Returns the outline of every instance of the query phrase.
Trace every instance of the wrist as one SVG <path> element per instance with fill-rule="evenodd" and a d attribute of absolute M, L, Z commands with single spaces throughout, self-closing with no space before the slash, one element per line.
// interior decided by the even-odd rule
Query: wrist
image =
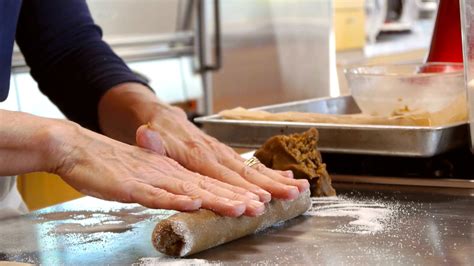
<path fill-rule="evenodd" d="M 44 118 L 25 113 L 0 110 L 0 176 L 5 175 L 16 175 L 30 172 L 43 171 L 56 173 L 56 170 L 68 147 L 68 140 L 72 140 L 71 128 L 80 127 L 72 123 L 67 121 Z"/>
<path fill-rule="evenodd" d="M 37 146 L 37 149 L 46 160 L 42 170 L 48 172 L 60 175 L 67 171 L 68 165 L 74 165 L 74 159 L 73 152 L 80 143 L 82 138 L 80 137 L 85 129 L 74 122 L 63 120 L 48 119 L 35 136 L 34 142 Z"/>
<path fill-rule="evenodd" d="M 135 144 L 136 131 L 141 125 L 156 121 L 156 117 L 161 117 L 186 118 L 184 113 L 178 108 L 169 105 L 160 101 L 150 89 L 141 84 L 135 83 L 123 83 L 107 91 L 100 101 L 99 106 L 99 123 L 104 134 L 117 140 L 131 144 Z"/>

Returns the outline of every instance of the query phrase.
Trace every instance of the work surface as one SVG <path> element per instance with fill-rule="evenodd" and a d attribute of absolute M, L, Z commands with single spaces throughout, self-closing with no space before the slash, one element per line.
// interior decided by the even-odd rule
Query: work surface
<path fill-rule="evenodd" d="M 165 262 L 175 265 L 188 264 L 198 265 L 233 264 L 327 264 L 331 265 L 350 264 L 422 264 L 426 265 L 445 264 L 471 264 L 474 260 L 474 191 L 465 189 L 433 189 L 429 188 L 341 184 L 336 184 L 339 197 L 313 199 L 313 207 L 308 213 L 286 223 L 276 225 L 258 234 L 246 237 L 195 255 L 189 258 L 177 259 L 164 256 L 154 250 L 150 240 L 151 233 L 157 221 L 173 213 L 168 211 L 146 209 L 137 205 L 108 202 L 88 197 L 38 211 L 26 216 L 0 222 L 0 259 L 48 265 L 61 264 L 69 265 L 112 264 L 154 264 Z"/>

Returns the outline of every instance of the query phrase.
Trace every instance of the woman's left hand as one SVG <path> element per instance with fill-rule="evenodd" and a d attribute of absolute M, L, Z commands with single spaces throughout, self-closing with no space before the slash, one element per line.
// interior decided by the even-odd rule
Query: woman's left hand
<path fill-rule="evenodd" d="M 138 145 L 166 155 L 175 160 L 188 169 L 201 174 L 244 189 L 258 196 L 261 202 L 269 202 L 272 196 L 281 199 L 293 199 L 298 197 L 299 193 L 309 189 L 309 183 L 305 180 L 293 179 L 292 171 L 277 171 L 267 168 L 262 164 L 258 164 L 251 167 L 247 166 L 244 159 L 232 149 L 211 136 L 207 135 L 187 120 L 185 113 L 179 108 L 168 106 L 155 115 L 147 125 L 143 125 L 136 131 L 136 140 Z"/>

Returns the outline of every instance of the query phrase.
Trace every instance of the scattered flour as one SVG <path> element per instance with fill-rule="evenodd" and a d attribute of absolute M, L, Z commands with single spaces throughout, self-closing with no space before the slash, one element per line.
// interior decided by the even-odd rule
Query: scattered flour
<path fill-rule="evenodd" d="M 199 259 L 167 259 L 156 257 L 158 258 L 151 257 L 147 257 L 149 258 L 141 258 L 138 263 L 135 263 L 132 265 L 137 266 L 141 265 L 140 266 L 154 265 L 175 266 L 187 265 L 198 266 L 218 266 L 223 265 L 222 263 L 207 261 L 209 260 Z"/>
<path fill-rule="evenodd" d="M 395 206 L 373 200 L 355 200 L 342 196 L 334 197 L 312 198 L 312 207 L 303 215 L 325 217 L 348 217 L 354 219 L 332 231 L 336 232 L 362 234 L 374 234 L 382 231 L 386 229 L 390 226 L 397 211 Z"/>

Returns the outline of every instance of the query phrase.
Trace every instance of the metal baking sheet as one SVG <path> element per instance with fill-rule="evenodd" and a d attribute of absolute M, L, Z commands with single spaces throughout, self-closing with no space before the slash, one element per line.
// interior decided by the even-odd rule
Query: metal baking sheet
<path fill-rule="evenodd" d="M 219 114 L 198 118 L 194 121 L 201 123 L 204 131 L 230 146 L 244 148 L 257 148 L 273 135 L 301 132 L 313 127 L 317 128 L 320 133 L 319 149 L 324 152 L 362 154 L 416 157 L 429 157 L 468 145 L 468 123 L 461 123 L 445 126 L 432 127 L 410 126 L 360 125 L 314 123 L 237 120 L 223 119 Z M 281 112 L 292 111 L 335 114 L 350 114 L 361 112 L 351 95 L 332 98 L 320 98 L 254 108 L 252 110 L 263 110 L 271 112 Z"/>

